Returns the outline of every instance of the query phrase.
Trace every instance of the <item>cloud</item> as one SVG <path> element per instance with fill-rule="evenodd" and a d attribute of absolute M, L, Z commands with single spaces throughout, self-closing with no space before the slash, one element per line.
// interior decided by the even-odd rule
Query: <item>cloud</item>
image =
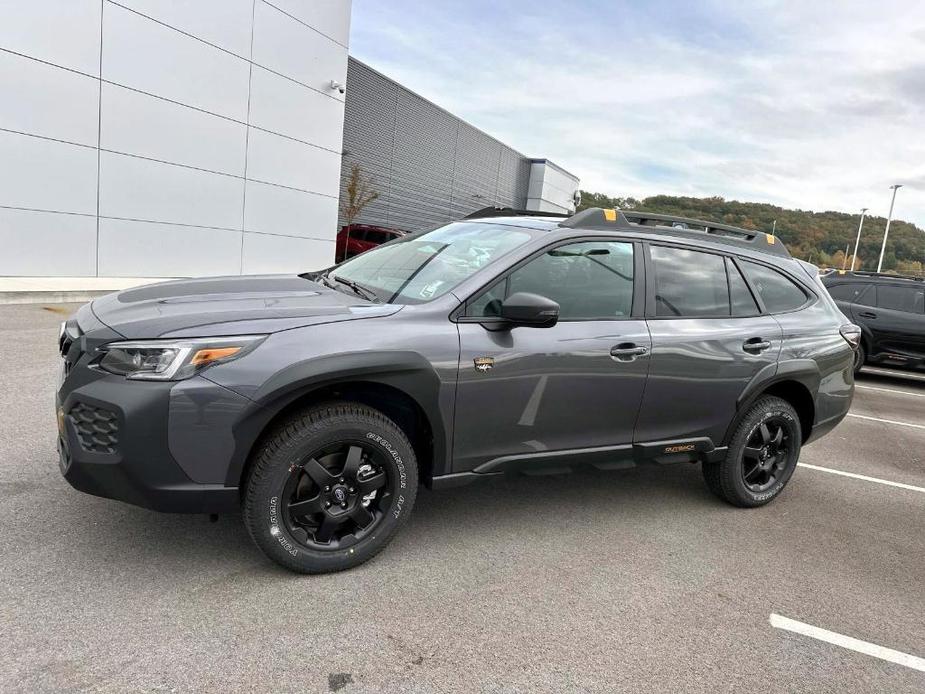
<path fill-rule="evenodd" d="M 639 197 L 659 193 L 711 195 L 768 202 L 807 209 L 856 210 L 865 205 L 878 215 L 887 213 L 891 182 L 907 183 L 897 200 L 897 215 L 925 227 L 925 4 L 893 1 L 882 2 L 670 2 L 461 2 L 420 3 L 409 0 L 357 0 L 353 7 L 352 54 L 530 156 L 547 156 L 580 176 L 586 189 Z"/>

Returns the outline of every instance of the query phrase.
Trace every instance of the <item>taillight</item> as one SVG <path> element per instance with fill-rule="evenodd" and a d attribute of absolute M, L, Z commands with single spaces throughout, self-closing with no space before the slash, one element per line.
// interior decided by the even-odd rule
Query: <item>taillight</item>
<path fill-rule="evenodd" d="M 847 341 L 854 351 L 859 347 L 861 339 L 861 330 L 859 326 L 850 323 L 840 326 L 840 335 Z"/>

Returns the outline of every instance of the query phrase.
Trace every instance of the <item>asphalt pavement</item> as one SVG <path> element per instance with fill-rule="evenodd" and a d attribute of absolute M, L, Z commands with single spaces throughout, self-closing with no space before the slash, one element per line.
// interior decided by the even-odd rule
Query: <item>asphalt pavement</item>
<path fill-rule="evenodd" d="M 204 516 L 165 515 L 78 493 L 63 480 L 57 467 L 53 406 L 58 322 L 75 307 L 0 306 L 0 691 L 89 691 L 512 692 L 614 691 L 923 692 L 925 673 L 914 668 L 925 646 L 925 379 L 872 373 L 861 376 L 851 415 L 832 434 L 804 449 L 801 466 L 780 499 L 759 510 L 737 510 L 713 498 L 705 489 L 698 466 L 643 467 L 615 472 L 582 471 L 568 476 L 509 478 L 496 483 L 421 494 L 407 527 L 377 559 L 349 572 L 323 576 L 296 576 L 275 567 L 253 546 L 237 514 L 211 522 Z M 772 613 L 835 633 L 835 643 L 771 626 Z M 875 656 L 849 649 L 844 636 L 868 643 Z M 888 658 L 893 651 L 913 657 L 903 665 Z"/>

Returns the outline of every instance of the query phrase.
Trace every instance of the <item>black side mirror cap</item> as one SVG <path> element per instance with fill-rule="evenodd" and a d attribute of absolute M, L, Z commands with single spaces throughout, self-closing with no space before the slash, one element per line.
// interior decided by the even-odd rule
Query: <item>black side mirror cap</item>
<path fill-rule="evenodd" d="M 553 326 L 558 322 L 560 307 L 558 303 L 544 296 L 525 292 L 518 292 L 511 295 L 504 300 L 501 306 L 501 318 L 512 326 L 537 327 L 544 328 Z"/>

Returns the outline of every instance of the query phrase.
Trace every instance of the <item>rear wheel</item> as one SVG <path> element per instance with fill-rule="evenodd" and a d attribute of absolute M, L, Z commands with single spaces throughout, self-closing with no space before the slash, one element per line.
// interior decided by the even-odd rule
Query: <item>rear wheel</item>
<path fill-rule="evenodd" d="M 401 429 L 381 413 L 369 407 L 351 403 L 336 403 L 308 409 L 285 422 L 262 444 L 249 475 L 243 506 L 245 523 L 254 541 L 267 556 L 290 570 L 305 573 L 321 573 L 346 569 L 366 561 L 382 550 L 411 512 L 417 489 L 417 465 L 411 445 Z"/>
<path fill-rule="evenodd" d="M 864 365 L 866 358 L 866 353 L 864 349 L 863 343 L 858 345 L 858 346 L 855 352 L 854 369 L 855 376 L 859 373 L 861 369 Z"/>
<path fill-rule="evenodd" d="M 759 399 L 750 409 L 739 425 L 730 443 L 725 460 L 718 463 L 704 463 L 703 472 L 707 485 L 714 494 L 734 505 L 742 507 L 756 507 L 768 503 L 782 491 L 792 475 L 799 457 L 802 439 L 799 417 L 793 407 L 783 399 L 773 396 L 766 396 Z"/>

